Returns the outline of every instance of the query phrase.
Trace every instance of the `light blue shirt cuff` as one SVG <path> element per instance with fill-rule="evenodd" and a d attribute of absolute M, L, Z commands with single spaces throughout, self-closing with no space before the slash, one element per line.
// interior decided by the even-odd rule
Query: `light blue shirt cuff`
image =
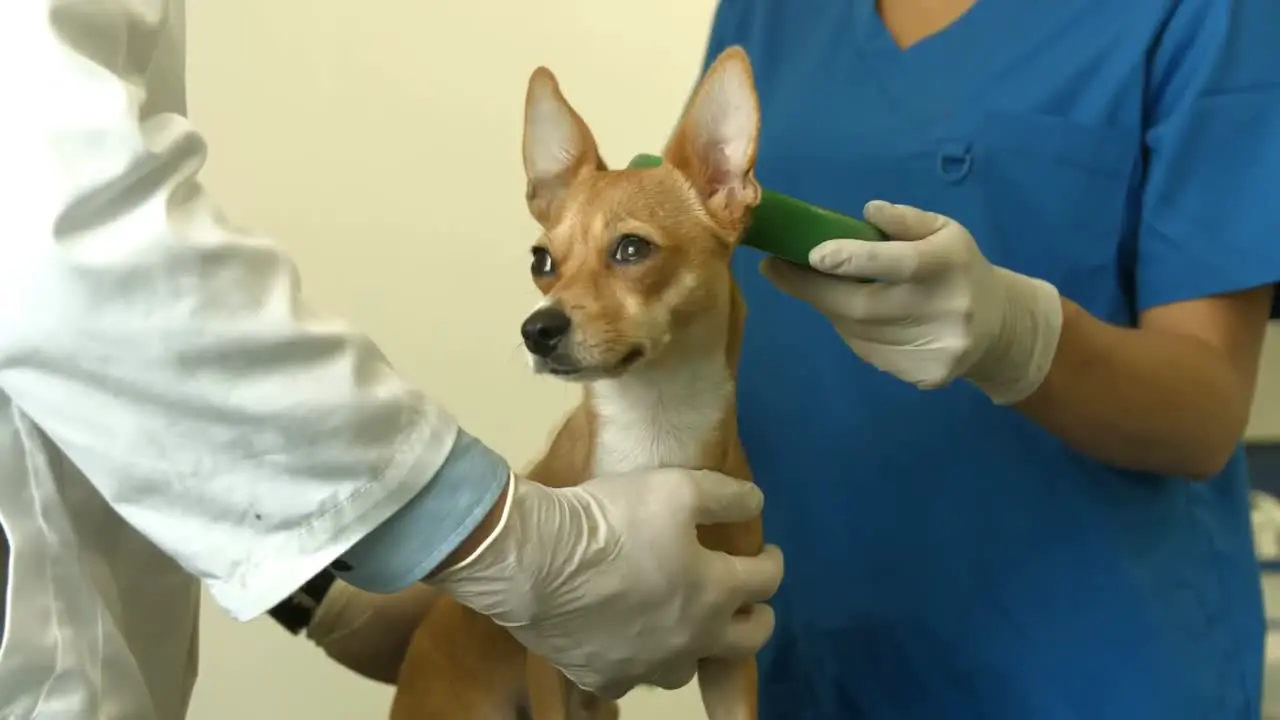
<path fill-rule="evenodd" d="M 461 429 L 445 462 L 434 476 L 414 498 L 350 549 L 335 566 L 335 573 L 346 582 L 368 592 L 389 593 L 403 589 L 422 579 L 437 566 L 476 529 L 508 484 L 511 469 L 505 460 L 472 436 Z"/>

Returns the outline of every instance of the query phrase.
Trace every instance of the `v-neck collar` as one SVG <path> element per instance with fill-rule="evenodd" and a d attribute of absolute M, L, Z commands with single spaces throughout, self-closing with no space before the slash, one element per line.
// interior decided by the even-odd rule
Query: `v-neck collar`
<path fill-rule="evenodd" d="M 927 132 L 933 132 L 939 117 L 952 118 L 960 109 L 958 105 L 975 94 L 983 76 L 987 75 L 989 63 L 997 62 L 998 53 L 983 45 L 991 42 L 990 33 L 981 26 L 1002 27 L 1001 23 L 993 22 L 989 15 L 1000 12 L 1002 0 L 979 0 L 948 26 L 904 49 L 897 44 L 876 8 L 876 0 L 855 0 L 854 53 L 867 70 L 867 79 L 876 85 L 887 104 L 884 110 L 902 121 L 920 126 Z M 939 64 L 952 64 L 962 57 L 972 72 L 967 83 L 939 83 L 933 79 Z M 926 89 L 931 98 L 930 107 L 921 107 L 919 94 Z"/>
<path fill-rule="evenodd" d="M 857 30 L 859 45 L 865 53 L 886 57 L 890 59 L 904 59 L 908 57 L 930 53 L 932 47 L 946 45 L 952 42 L 954 36 L 963 35 L 967 26 L 981 20 L 973 19 L 994 4 L 995 0 L 975 0 L 973 5 L 944 28 L 919 40 L 906 48 L 902 48 L 893 37 L 876 7 L 876 0 L 858 0 L 857 5 Z"/>

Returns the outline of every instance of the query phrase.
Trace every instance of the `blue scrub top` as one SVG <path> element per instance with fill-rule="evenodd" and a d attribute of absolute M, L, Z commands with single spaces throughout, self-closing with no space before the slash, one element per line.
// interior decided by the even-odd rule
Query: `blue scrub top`
<path fill-rule="evenodd" d="M 1251 539 L 1245 468 L 1239 454 L 1213 482 L 1198 483 L 1111 468 L 1077 453 L 1012 409 L 996 407 L 966 383 L 923 393 L 859 361 L 816 312 L 774 290 L 758 273 L 759 252 L 742 248 L 733 262 L 750 307 L 740 375 L 741 432 L 756 476 L 767 494 L 766 533 L 787 552 L 787 575 L 776 600 L 779 628 L 762 655 L 761 717 L 766 720 L 1218 720 L 1258 718 L 1263 639 L 1261 598 Z M 765 187 L 856 216 L 875 197 L 950 214 L 970 229 L 992 262 L 1051 282 L 1100 319 L 1128 327 L 1149 307 L 1274 283 L 1280 274 L 1280 4 L 1274 0 L 982 0 L 950 28 L 903 52 L 893 43 L 870 0 L 722 0 L 715 16 L 707 61 L 731 44 L 743 45 L 753 60 L 764 115 L 757 176 Z"/>

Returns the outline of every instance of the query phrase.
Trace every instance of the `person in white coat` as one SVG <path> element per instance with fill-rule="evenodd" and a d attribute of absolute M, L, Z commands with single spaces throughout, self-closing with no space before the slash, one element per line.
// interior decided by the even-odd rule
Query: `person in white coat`
<path fill-rule="evenodd" d="M 735 607 L 767 601 L 782 578 L 781 555 L 773 547 L 757 558 L 732 558 L 697 546 L 694 524 L 747 519 L 762 508 L 760 491 L 716 474 L 674 470 L 594 480 L 577 488 L 552 491 L 516 477 L 504 460 L 458 426 L 448 413 L 397 376 L 370 340 L 301 301 L 294 265 L 267 239 L 229 224 L 198 180 L 207 146 L 186 117 L 181 0 L 26 0 L 0 3 L 0 83 L 4 100 L 0 140 L 0 584 L 0 717 L 19 719 L 177 720 L 185 715 L 196 672 L 199 581 L 237 619 L 257 617 L 330 568 L 346 587 L 390 595 L 425 580 L 493 618 L 584 686 L 615 697 L 642 681 L 670 687 L 689 680 L 697 657 L 752 652 L 766 641 L 774 626 L 768 606 L 734 619 Z"/>

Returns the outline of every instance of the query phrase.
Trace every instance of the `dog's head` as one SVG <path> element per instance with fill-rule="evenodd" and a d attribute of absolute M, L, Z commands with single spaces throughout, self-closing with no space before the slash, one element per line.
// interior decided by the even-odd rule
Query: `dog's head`
<path fill-rule="evenodd" d="M 531 276 L 545 299 L 522 324 L 522 336 L 536 370 L 578 380 L 613 377 L 662 354 L 665 349 L 699 331 L 699 321 L 727 306 L 730 287 L 729 258 L 761 193 L 753 174 L 760 120 L 757 95 L 747 54 L 735 46 L 720 54 L 699 83 L 664 151 L 661 167 L 609 171 L 600 157 L 592 132 L 564 97 L 552 72 L 540 67 L 530 77 L 526 101 L 523 149 L 529 209 L 544 231 L 532 249 Z"/>

